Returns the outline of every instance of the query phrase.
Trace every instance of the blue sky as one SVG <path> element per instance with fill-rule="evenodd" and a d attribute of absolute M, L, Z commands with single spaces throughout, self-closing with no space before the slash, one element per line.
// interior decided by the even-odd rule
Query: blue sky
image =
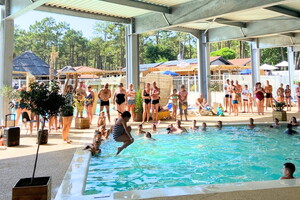
<path fill-rule="evenodd" d="M 28 30 L 29 26 L 33 24 L 37 21 L 39 21 L 47 17 L 52 17 L 58 22 L 66 22 L 71 25 L 69 26 L 73 29 L 80 31 L 82 31 L 84 36 L 90 39 L 91 38 L 96 36 L 93 33 L 93 28 L 97 20 L 75 17 L 65 15 L 61 15 L 44 12 L 36 11 L 30 11 L 15 19 L 15 24 L 19 26 L 23 29 Z"/>

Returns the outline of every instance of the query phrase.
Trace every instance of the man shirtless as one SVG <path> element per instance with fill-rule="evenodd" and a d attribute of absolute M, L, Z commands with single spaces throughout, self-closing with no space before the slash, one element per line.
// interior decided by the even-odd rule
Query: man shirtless
<path fill-rule="evenodd" d="M 277 99 L 278 97 L 277 101 L 280 102 L 284 102 L 284 93 L 285 91 L 283 87 L 283 83 L 281 83 L 279 89 L 278 87 L 276 94 L 277 92 Z"/>
<path fill-rule="evenodd" d="M 76 94 L 79 94 L 83 96 L 84 97 L 87 95 L 86 90 L 84 87 L 84 81 L 80 81 L 78 88 L 76 90 Z"/>
<path fill-rule="evenodd" d="M 108 83 L 106 83 L 104 87 L 104 88 L 101 89 L 98 94 L 98 98 L 100 99 L 100 113 L 101 113 L 104 107 L 105 107 L 108 119 L 109 123 L 110 121 L 110 114 L 109 112 L 110 108 L 109 104 L 109 100 L 111 97 L 111 91 L 112 90 L 108 89 Z"/>
<path fill-rule="evenodd" d="M 158 122 L 158 110 L 159 108 L 160 90 L 157 86 L 156 82 L 154 81 L 152 84 L 153 86 L 151 90 L 150 91 L 151 103 L 152 115 L 153 121 L 154 123 Z"/>
<path fill-rule="evenodd" d="M 271 84 L 270 86 L 268 79 L 266 82 L 266 87 L 265 85 L 264 89 L 266 93 L 266 102 L 265 107 L 266 105 L 266 112 L 269 105 L 270 107 L 270 104 L 273 109 L 273 102 L 272 104 L 273 98 L 272 93 L 273 89 Z"/>

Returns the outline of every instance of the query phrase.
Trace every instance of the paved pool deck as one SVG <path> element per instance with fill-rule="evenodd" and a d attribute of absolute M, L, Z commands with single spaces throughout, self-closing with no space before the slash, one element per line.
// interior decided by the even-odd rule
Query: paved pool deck
<path fill-rule="evenodd" d="M 73 157 L 74 153 L 78 147 L 82 147 L 86 144 L 86 141 L 92 141 L 93 133 L 96 128 L 96 123 L 97 117 L 94 117 L 93 124 L 90 129 L 82 129 L 84 130 L 75 129 L 73 123 L 70 133 L 70 137 L 74 142 L 71 144 L 63 144 L 61 137 L 61 133 L 53 131 L 49 136 L 48 144 L 41 146 L 40 151 L 36 174 L 36 176 L 52 176 L 52 198 L 54 199 L 60 185 Z M 0 147 L 0 200 L 10 200 L 11 198 L 12 189 L 17 181 L 21 178 L 31 177 L 37 144 L 36 146 L 36 132 L 34 132 L 33 136 L 26 135 L 26 129 L 21 126 L 21 137 L 19 146 L 4 148 Z M 269 123 L 273 121 L 272 116 L 271 109 L 263 115 L 245 113 L 241 113 L 238 117 L 232 115 L 230 116 L 227 112 L 225 117 L 209 116 L 201 116 L 189 115 L 188 120 L 182 122 L 183 126 L 190 127 L 194 118 L 200 126 L 202 122 L 206 122 L 210 126 L 214 126 L 218 120 L 222 120 L 223 124 L 244 123 L 248 123 L 250 117 L 254 118 L 255 123 Z M 299 121 L 300 113 L 296 113 L 296 108 L 292 108 L 292 111 L 287 112 L 288 120 L 294 115 Z M 162 120 L 158 127 L 159 128 L 165 128 L 170 123 L 174 123 L 174 121 L 168 120 Z M 130 122 L 129 124 L 135 128 L 140 122 Z M 150 129 L 151 123 L 143 125 L 145 130 Z M 116 113 L 112 113 L 112 119 L 116 118 Z"/>

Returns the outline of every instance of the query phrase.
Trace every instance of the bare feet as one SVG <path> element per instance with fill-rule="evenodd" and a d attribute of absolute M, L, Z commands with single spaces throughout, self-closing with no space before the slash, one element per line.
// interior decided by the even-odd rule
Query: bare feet
<path fill-rule="evenodd" d="M 116 154 L 117 155 L 124 149 L 122 147 L 118 147 L 118 150 Z"/>

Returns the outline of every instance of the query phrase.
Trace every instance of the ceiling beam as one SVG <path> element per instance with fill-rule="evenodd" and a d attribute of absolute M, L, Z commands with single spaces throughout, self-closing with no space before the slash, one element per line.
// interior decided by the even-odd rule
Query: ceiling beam
<path fill-rule="evenodd" d="M 194 29 L 183 27 L 174 27 L 165 29 L 164 30 L 170 31 L 183 32 L 188 33 L 196 37 L 197 38 L 199 38 L 201 35 L 201 30 Z"/>
<path fill-rule="evenodd" d="M 33 10 L 44 4 L 52 0 L 11 0 L 10 3 L 10 15 L 5 18 L 8 19 L 14 19 L 31 10 Z"/>
<path fill-rule="evenodd" d="M 280 36 L 289 37 L 295 37 L 296 34 L 294 33 L 283 33 L 285 34 L 280 34 Z"/>
<path fill-rule="evenodd" d="M 225 41 L 230 40 L 239 40 L 249 38 L 265 37 L 274 36 L 280 34 L 284 34 L 292 32 L 298 32 L 300 29 L 300 20 L 296 19 L 287 19 L 284 17 L 279 17 L 275 18 L 253 22 L 247 23 L 247 28 L 242 28 L 243 31 L 241 33 L 241 28 L 233 27 L 223 27 L 211 29 L 209 31 L 209 42 Z"/>
<path fill-rule="evenodd" d="M 139 1 L 127 0 L 99 0 L 102 1 L 110 3 L 122 5 L 131 7 L 138 8 L 151 11 L 162 13 L 171 13 L 171 9 L 169 7 L 157 5 L 144 2 Z"/>
<path fill-rule="evenodd" d="M 258 40 L 258 48 L 262 49 L 267 48 L 284 47 L 291 46 L 295 46 L 300 45 L 300 34 L 295 34 L 295 38 L 294 36 L 292 40 L 291 39 L 287 37 L 275 36 L 260 38 Z"/>
<path fill-rule="evenodd" d="M 105 21 L 114 22 L 118 23 L 129 24 L 131 23 L 131 19 L 129 18 L 123 18 L 105 15 L 91 13 L 79 11 L 63 8 L 54 7 L 48 6 L 41 6 L 37 8 L 34 10 L 59 14 L 73 16 L 78 17 L 91 19 Z"/>
<path fill-rule="evenodd" d="M 242 28 L 246 28 L 246 23 L 234 21 L 222 18 L 218 18 L 213 21 L 219 24 L 222 24 L 230 26 L 238 27 Z"/>
<path fill-rule="evenodd" d="M 277 13 L 283 14 L 283 15 L 291 17 L 300 18 L 300 13 L 296 11 L 289 9 L 279 6 L 270 6 L 272 7 L 267 7 L 264 9 L 268 10 L 273 11 Z"/>
<path fill-rule="evenodd" d="M 186 23 L 191 23 L 203 20 L 210 20 L 216 18 L 224 17 L 224 15 L 232 13 L 237 13 L 243 11 L 250 10 L 267 7 L 278 5 L 284 3 L 295 2 L 295 0 L 231 0 L 222 0 L 224 1 L 216 0 L 197 0 L 193 1 L 190 1 L 186 3 L 180 4 L 172 7 L 172 14 L 165 14 L 166 19 L 167 17 L 168 24 L 161 13 L 152 13 L 139 16 L 135 18 L 136 28 L 136 33 L 141 33 L 165 28 L 169 26 L 181 26 Z"/>

